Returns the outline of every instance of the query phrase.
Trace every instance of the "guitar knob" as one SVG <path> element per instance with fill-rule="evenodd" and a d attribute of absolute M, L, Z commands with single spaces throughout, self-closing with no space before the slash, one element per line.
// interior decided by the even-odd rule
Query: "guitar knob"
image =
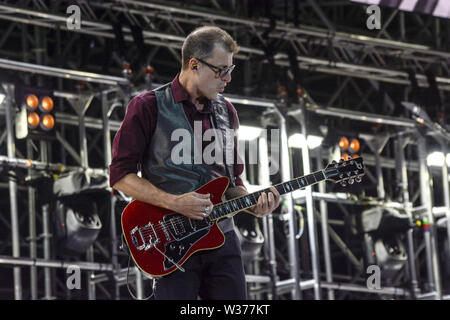
<path fill-rule="evenodd" d="M 357 176 L 355 179 L 356 182 L 359 183 L 363 180 L 362 179 L 360 176 Z"/>
<path fill-rule="evenodd" d="M 334 159 L 331 163 L 332 165 L 333 163 L 333 165 L 337 163 Z"/>
<path fill-rule="evenodd" d="M 347 182 L 346 181 L 342 181 L 341 184 L 342 187 L 346 187 L 347 186 Z"/>
<path fill-rule="evenodd" d="M 352 159 L 352 157 L 350 156 L 348 156 L 348 160 Z"/>
<path fill-rule="evenodd" d="M 342 157 L 339 161 L 339 164 L 341 164 L 345 161 L 344 160 Z"/>
<path fill-rule="evenodd" d="M 351 177 L 348 181 L 348 182 L 350 185 L 353 184 L 355 180 L 352 178 Z"/>
<path fill-rule="evenodd" d="M 176 247 L 173 243 L 169 245 L 169 249 L 171 250 L 175 250 L 175 246 Z"/>

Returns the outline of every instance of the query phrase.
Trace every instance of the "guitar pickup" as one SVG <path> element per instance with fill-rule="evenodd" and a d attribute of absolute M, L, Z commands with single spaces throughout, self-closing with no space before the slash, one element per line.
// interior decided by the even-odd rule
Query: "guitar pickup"
<path fill-rule="evenodd" d="M 163 221 L 160 221 L 159 224 L 160 225 L 167 240 L 167 241 L 171 241 L 170 233 L 168 231 Z"/>

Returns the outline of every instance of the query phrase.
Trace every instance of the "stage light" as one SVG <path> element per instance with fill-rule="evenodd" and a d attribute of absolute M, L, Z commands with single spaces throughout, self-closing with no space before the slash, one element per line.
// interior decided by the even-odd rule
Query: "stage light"
<path fill-rule="evenodd" d="M 31 110 L 36 110 L 39 104 L 39 101 L 36 95 L 32 94 L 31 94 L 27 96 L 26 101 L 26 106 Z"/>
<path fill-rule="evenodd" d="M 53 110 L 54 106 L 54 104 L 53 99 L 47 96 L 43 98 L 42 98 L 40 106 L 41 107 L 41 111 L 46 112 L 50 112 Z"/>
<path fill-rule="evenodd" d="M 54 128 L 55 122 L 55 121 L 54 117 L 50 114 L 47 114 L 42 117 L 41 128 L 46 131 L 48 131 Z"/>
<path fill-rule="evenodd" d="M 302 148 L 304 147 L 306 143 L 309 149 L 314 149 L 318 147 L 322 144 L 323 138 L 324 137 L 312 135 L 308 135 L 306 141 L 305 140 L 304 135 L 299 133 L 298 133 L 291 135 L 288 140 L 288 143 L 289 147 L 294 148 Z"/>
<path fill-rule="evenodd" d="M 339 146 L 342 150 L 346 150 L 348 148 L 349 144 L 349 142 L 347 138 L 345 137 L 341 137 L 339 141 Z"/>
<path fill-rule="evenodd" d="M 249 126 L 240 126 L 239 129 L 239 140 L 253 140 L 259 137 L 261 134 L 263 130 L 263 129 L 259 127 Z"/>
<path fill-rule="evenodd" d="M 26 93 L 22 95 L 22 98 L 19 98 L 22 103 L 20 111 L 16 114 L 15 123 L 16 138 L 19 139 L 29 138 L 36 139 L 55 139 L 55 130 L 54 130 L 56 122 L 55 115 L 55 107 L 53 98 L 46 91 L 45 95 L 37 90 L 33 93 L 29 92 L 33 89 L 27 89 Z"/>
<path fill-rule="evenodd" d="M 355 138 L 351 140 L 349 147 L 349 151 L 353 152 L 351 153 L 358 152 L 360 148 L 360 144 L 358 140 L 358 139 Z"/>
<path fill-rule="evenodd" d="M 427 158 L 427 165 L 430 166 L 443 166 L 445 161 L 447 164 L 447 166 L 450 166 L 450 154 L 447 154 L 446 158 L 442 152 L 434 152 L 430 154 L 429 154 Z"/>
<path fill-rule="evenodd" d="M 35 112 L 33 112 L 29 114 L 27 118 L 28 127 L 31 129 L 33 129 L 37 128 L 40 122 L 40 120 L 39 115 Z"/>

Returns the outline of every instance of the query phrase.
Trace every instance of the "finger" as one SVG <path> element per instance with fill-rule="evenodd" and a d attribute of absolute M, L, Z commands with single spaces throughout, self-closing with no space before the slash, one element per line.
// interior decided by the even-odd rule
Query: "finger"
<path fill-rule="evenodd" d="M 270 187 L 271 192 L 276 196 L 278 196 L 276 197 L 280 196 L 279 192 L 278 191 L 275 187 L 271 186 L 273 187 Z"/>
<path fill-rule="evenodd" d="M 269 206 L 268 197 L 268 193 L 264 193 L 264 204 L 263 209 L 264 207 L 264 213 L 268 211 Z"/>
<path fill-rule="evenodd" d="M 275 202 L 274 195 L 271 191 L 268 196 L 268 206 L 269 210 L 273 209 Z"/>
<path fill-rule="evenodd" d="M 210 193 L 203 194 L 201 193 L 193 192 L 193 195 L 197 197 L 197 198 L 204 199 L 209 199 L 210 197 Z"/>

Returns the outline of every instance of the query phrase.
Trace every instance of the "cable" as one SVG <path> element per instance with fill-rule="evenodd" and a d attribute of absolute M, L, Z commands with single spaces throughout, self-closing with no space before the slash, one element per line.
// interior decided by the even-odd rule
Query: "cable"
<path fill-rule="evenodd" d="M 127 288 L 129 292 L 133 299 L 137 300 L 141 300 L 142 299 L 140 299 L 133 294 L 129 285 L 129 272 L 130 268 L 131 256 L 126 245 L 124 245 L 124 235 L 122 232 L 122 238 L 121 236 L 122 243 L 120 247 L 120 249 L 126 252 L 129 258 L 127 272 L 127 277 L 126 282 Z M 147 297 L 143 299 L 142 300 L 148 300 L 154 295 L 154 291 L 156 282 L 154 278 L 153 277 L 152 292 L 148 297 Z M 138 272 L 141 272 L 139 268 L 138 267 Z"/>

